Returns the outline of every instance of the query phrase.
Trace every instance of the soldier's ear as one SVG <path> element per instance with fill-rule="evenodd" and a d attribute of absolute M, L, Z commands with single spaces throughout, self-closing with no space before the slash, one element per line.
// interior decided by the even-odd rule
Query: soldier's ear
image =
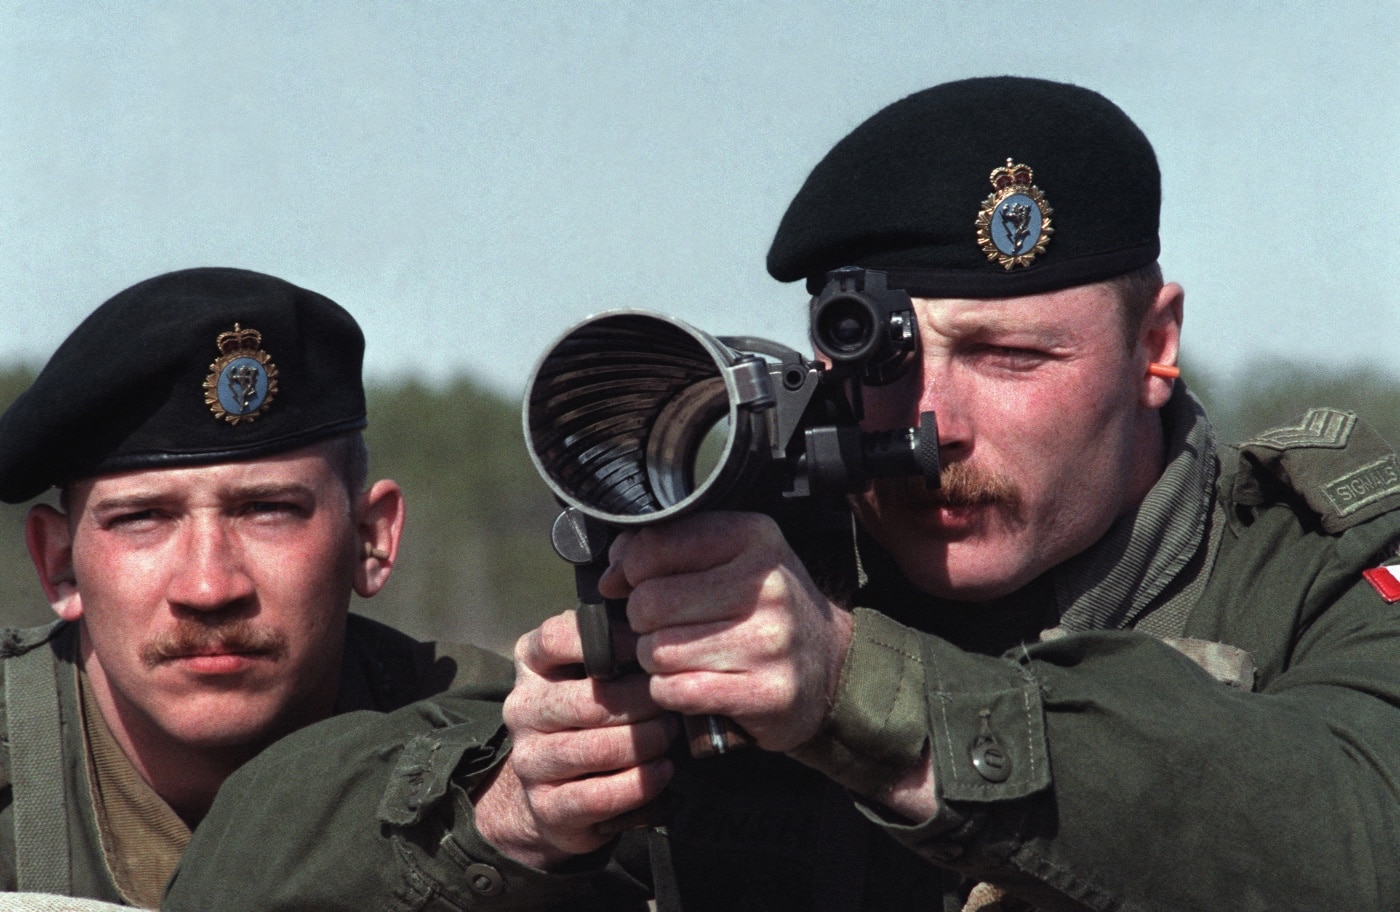
<path fill-rule="evenodd" d="M 1178 283 L 1166 283 L 1159 291 L 1152 305 L 1144 316 L 1138 337 L 1136 356 L 1144 371 L 1139 402 L 1145 407 L 1155 409 L 1163 407 L 1170 397 L 1173 386 L 1172 379 L 1160 371 L 1149 371 L 1148 365 L 1173 367 L 1177 365 L 1184 312 L 1184 291 Z"/>
<path fill-rule="evenodd" d="M 367 598 L 377 594 L 387 581 L 396 558 L 403 526 L 405 511 L 403 492 L 396 482 L 381 479 L 358 498 L 355 507 L 355 519 L 359 551 L 353 584 L 357 594 Z"/>
<path fill-rule="evenodd" d="M 72 555 L 72 532 L 68 516 L 48 505 L 40 504 L 31 508 L 27 515 L 25 525 L 27 546 L 46 598 L 57 615 L 65 621 L 77 621 L 82 615 L 82 604 L 74 573 Z"/>

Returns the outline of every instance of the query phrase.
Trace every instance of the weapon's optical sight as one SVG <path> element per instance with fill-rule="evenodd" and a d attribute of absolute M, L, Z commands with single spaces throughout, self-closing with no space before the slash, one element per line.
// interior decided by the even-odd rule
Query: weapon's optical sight
<path fill-rule="evenodd" d="M 919 345 L 917 326 L 910 297 L 906 291 L 887 288 L 884 273 L 855 267 L 846 267 L 828 273 L 828 284 L 811 302 L 810 326 L 813 344 L 835 367 L 859 370 L 859 380 L 869 385 L 884 385 L 900 377 L 915 361 Z"/>

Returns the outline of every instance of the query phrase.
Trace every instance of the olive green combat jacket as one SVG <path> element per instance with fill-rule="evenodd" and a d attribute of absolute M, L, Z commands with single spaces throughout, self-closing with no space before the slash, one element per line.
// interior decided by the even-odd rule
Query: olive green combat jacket
<path fill-rule="evenodd" d="M 76 661 L 78 633 L 76 625 L 59 622 L 40 628 L 0 631 L 0 697 L 0 726 L 5 750 L 0 750 L 0 889 L 59 893 L 123 904 L 127 901 L 116 884 L 95 817 L 81 716 Z M 463 683 L 511 677 L 510 664 L 499 656 L 473 647 L 418 642 L 378 622 L 354 615 L 349 616 L 338 706 L 343 710 L 374 709 L 388 711 Z M 26 805 L 17 793 L 25 782 L 32 782 L 39 797 Z M 67 878 L 67 885 L 48 880 L 19 883 L 19 869 L 35 877 Z M 27 671 L 29 687 L 19 684 Z M 26 662 L 17 674 L 17 662 Z"/>
<path fill-rule="evenodd" d="M 502 857 L 474 830 L 469 793 L 507 749 L 492 707 L 461 691 L 378 718 L 339 717 L 288 737 L 231 778 L 188 849 L 166 896 L 170 910 L 417 909 L 640 909 L 653 893 L 661 910 L 960 910 L 975 884 L 993 886 L 1044 910 L 1400 910 L 1400 605 L 1387 603 L 1361 573 L 1394 557 L 1400 534 L 1400 467 L 1394 453 L 1350 414 L 1323 409 L 1216 458 L 1200 407 L 1181 389 L 1165 412 L 1172 447 L 1168 471 L 1143 506 L 1085 554 L 997 605 L 954 605 L 918 594 L 891 573 L 888 558 L 862 547 L 869 582 L 857 598 L 855 635 L 835 704 L 821 732 L 791 756 L 752 751 L 678 765 L 666 834 L 633 833 L 562 871 L 545 874 Z M 926 751 L 933 761 L 941 810 L 922 824 L 892 818 L 875 799 Z M 292 769 L 336 785 L 320 792 L 284 785 Z"/>

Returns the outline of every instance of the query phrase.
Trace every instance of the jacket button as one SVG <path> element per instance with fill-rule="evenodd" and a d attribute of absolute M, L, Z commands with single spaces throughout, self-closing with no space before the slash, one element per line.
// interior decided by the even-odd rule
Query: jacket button
<path fill-rule="evenodd" d="M 971 760 L 975 769 L 982 778 L 993 783 L 1002 783 L 1010 777 L 1012 769 L 1012 761 L 995 736 L 984 735 L 977 738 L 970 751 Z"/>
<path fill-rule="evenodd" d="M 503 892 L 503 880 L 499 872 L 491 865 L 477 863 L 469 866 L 466 871 L 467 882 L 473 891 L 484 896 L 493 896 Z"/>

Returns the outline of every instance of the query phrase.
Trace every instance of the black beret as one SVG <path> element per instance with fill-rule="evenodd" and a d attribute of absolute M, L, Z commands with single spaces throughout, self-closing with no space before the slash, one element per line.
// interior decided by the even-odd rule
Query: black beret
<path fill-rule="evenodd" d="M 1151 144 L 1125 113 L 1101 95 L 1078 86 L 1021 77 L 982 77 L 943 84 L 906 97 L 875 114 L 837 144 L 813 170 L 784 215 L 768 255 L 768 271 L 781 282 L 806 278 L 813 294 L 820 290 L 827 271 L 850 265 L 889 271 L 889 284 L 927 297 L 999 297 L 1038 293 L 1114 277 L 1156 261 L 1159 251 L 1160 176 Z"/>
<path fill-rule="evenodd" d="M 271 276 L 229 268 L 200 268 L 166 274 L 140 283 L 116 295 L 89 315 L 59 347 L 29 389 L 0 418 L 0 501 L 18 503 L 75 480 L 130 470 L 241 461 L 297 448 L 366 426 L 365 400 L 361 376 L 364 338 L 353 318 L 334 301 Z"/>

